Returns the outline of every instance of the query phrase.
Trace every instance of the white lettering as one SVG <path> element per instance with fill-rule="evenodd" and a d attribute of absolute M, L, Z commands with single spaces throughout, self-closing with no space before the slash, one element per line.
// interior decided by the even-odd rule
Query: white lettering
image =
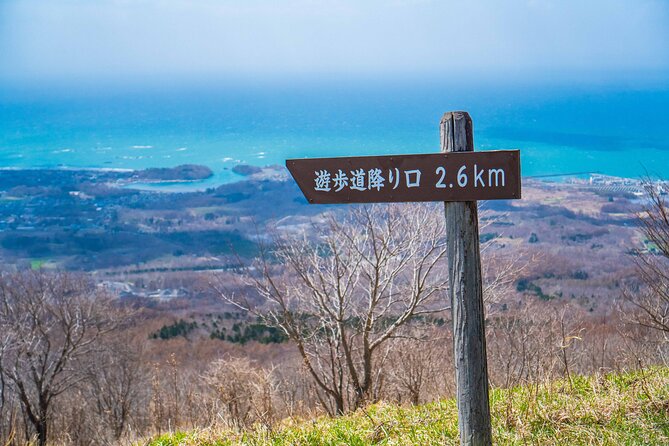
<path fill-rule="evenodd" d="M 411 170 L 405 171 L 405 175 L 407 186 L 407 188 L 418 187 L 420 187 L 420 183 L 421 171 L 417 169 L 413 170 Z M 413 181 L 411 179 L 412 174 L 415 177 Z"/>
<path fill-rule="evenodd" d="M 505 173 L 503 169 L 488 169 L 488 174 L 489 186 L 492 186 L 492 178 L 494 173 L 495 182 L 495 186 L 499 186 L 499 179 L 501 174 L 501 186 L 504 187 L 505 185 Z"/>
<path fill-rule="evenodd" d="M 340 169 L 339 169 L 337 174 L 333 179 L 333 185 L 335 188 L 335 192 L 337 192 L 341 191 L 344 187 L 348 185 L 349 180 L 346 174 Z"/>
<path fill-rule="evenodd" d="M 446 184 L 444 182 L 446 174 L 446 170 L 443 166 L 439 166 L 436 170 L 436 174 L 439 174 L 441 171 L 441 175 L 439 180 L 436 185 L 436 188 L 446 188 Z"/>
<path fill-rule="evenodd" d="M 477 166 L 475 163 L 474 168 L 474 174 L 475 178 L 474 187 L 478 187 L 478 182 L 480 181 L 482 187 L 485 187 L 485 183 L 482 179 L 482 175 L 484 171 L 485 170 L 478 171 Z"/>
<path fill-rule="evenodd" d="M 464 187 L 466 186 L 468 182 L 468 178 L 465 171 L 466 167 L 467 166 L 462 166 L 459 170 L 457 176 L 457 182 L 460 187 Z"/>
<path fill-rule="evenodd" d="M 377 169 L 372 169 L 368 171 L 368 189 L 375 189 L 378 191 L 384 186 L 385 178 L 381 175 L 382 173 L 381 169 L 375 168 Z"/>
<path fill-rule="evenodd" d="M 399 168 L 394 168 L 394 173 L 392 169 L 389 169 L 389 183 L 392 184 L 394 183 L 393 188 L 393 190 L 397 188 L 399 184 L 400 180 Z"/>
<path fill-rule="evenodd" d="M 330 181 L 331 177 L 329 171 L 325 170 L 321 170 L 319 171 L 315 171 L 316 176 L 315 181 L 315 186 L 314 190 L 319 191 L 325 191 L 327 192 L 331 190 L 330 185 Z"/>
<path fill-rule="evenodd" d="M 365 171 L 362 169 L 356 169 L 358 170 L 351 171 L 351 175 L 350 182 L 351 180 L 350 189 L 355 190 L 362 191 L 366 190 L 365 183 Z"/>

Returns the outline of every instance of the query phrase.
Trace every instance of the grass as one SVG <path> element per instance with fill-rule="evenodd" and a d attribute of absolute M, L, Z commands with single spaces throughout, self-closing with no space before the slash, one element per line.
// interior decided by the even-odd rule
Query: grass
<path fill-rule="evenodd" d="M 494 443 L 500 445 L 669 445 L 669 368 L 651 368 L 630 373 L 601 375 L 589 377 L 574 377 L 571 382 L 564 380 L 509 389 L 494 389 L 491 394 L 492 424 Z M 322 417 L 311 421 L 284 421 L 271 432 L 258 428 L 242 432 L 208 429 L 162 435 L 144 444 L 151 446 L 308 445 L 458 445 L 456 401 L 449 399 L 419 406 L 402 406 L 380 403 L 339 418 Z"/>
<path fill-rule="evenodd" d="M 45 265 L 46 261 L 44 260 L 39 259 L 35 259 L 30 261 L 30 265 L 32 270 L 38 270 L 42 268 Z"/>

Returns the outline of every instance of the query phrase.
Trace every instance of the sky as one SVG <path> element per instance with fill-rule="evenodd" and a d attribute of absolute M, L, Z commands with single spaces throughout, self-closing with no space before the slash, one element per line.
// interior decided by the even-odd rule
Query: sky
<path fill-rule="evenodd" d="M 669 72 L 669 2 L 661 0 L 484 0 L 480 1 L 382 0 L 198 0 L 0 0 L 0 81 L 5 83 L 86 82 L 104 81 L 139 82 L 168 78 L 188 82 L 205 79 L 358 78 L 517 78 L 642 77 Z"/>

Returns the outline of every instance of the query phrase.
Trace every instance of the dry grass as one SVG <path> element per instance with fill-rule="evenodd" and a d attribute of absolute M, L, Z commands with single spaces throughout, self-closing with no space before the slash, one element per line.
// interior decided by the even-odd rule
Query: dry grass
<path fill-rule="evenodd" d="M 570 383 L 565 380 L 524 386 L 511 389 L 495 389 L 491 395 L 494 441 L 499 445 L 669 445 L 669 368 L 652 368 L 628 373 L 601 375 L 590 377 L 574 377 Z M 164 435 L 141 444 L 152 446 L 284 445 L 458 445 L 456 408 L 454 400 L 442 401 L 411 407 L 380 403 L 339 418 L 322 417 L 311 421 L 285 421 L 271 433 L 262 429 L 240 432 L 222 429 L 208 429 Z"/>

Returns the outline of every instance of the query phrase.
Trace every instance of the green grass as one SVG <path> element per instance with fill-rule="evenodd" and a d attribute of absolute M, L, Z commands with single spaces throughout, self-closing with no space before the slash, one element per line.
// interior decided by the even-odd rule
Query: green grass
<path fill-rule="evenodd" d="M 669 445 L 669 368 L 652 368 L 629 373 L 589 377 L 575 377 L 571 383 L 567 380 L 507 389 L 492 390 L 491 403 L 494 444 L 502 445 Z M 306 445 L 458 445 L 456 401 L 450 399 L 413 407 L 380 403 L 339 418 L 322 417 L 311 421 L 284 421 L 271 432 L 259 428 L 243 432 L 211 429 L 162 435 L 144 444 L 151 446 Z"/>
<path fill-rule="evenodd" d="M 42 268 L 46 262 L 45 260 L 35 259 L 30 261 L 30 265 L 32 270 L 38 270 Z"/>

